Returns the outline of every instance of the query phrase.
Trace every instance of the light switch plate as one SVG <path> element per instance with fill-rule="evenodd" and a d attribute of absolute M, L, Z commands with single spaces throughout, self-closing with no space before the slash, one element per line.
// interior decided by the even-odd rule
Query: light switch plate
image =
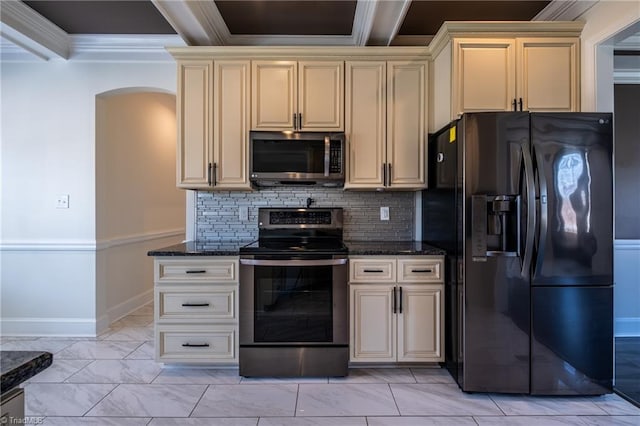
<path fill-rule="evenodd" d="M 389 207 L 380 207 L 380 220 L 384 221 L 388 221 L 390 218 Z"/>

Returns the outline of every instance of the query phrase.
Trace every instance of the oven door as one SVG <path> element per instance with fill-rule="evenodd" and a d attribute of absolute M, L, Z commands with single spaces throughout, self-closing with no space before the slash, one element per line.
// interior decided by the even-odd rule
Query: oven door
<path fill-rule="evenodd" d="M 347 259 L 345 255 L 306 256 L 240 256 L 240 309 L 239 340 L 240 346 L 311 346 L 348 345 L 348 310 Z"/>

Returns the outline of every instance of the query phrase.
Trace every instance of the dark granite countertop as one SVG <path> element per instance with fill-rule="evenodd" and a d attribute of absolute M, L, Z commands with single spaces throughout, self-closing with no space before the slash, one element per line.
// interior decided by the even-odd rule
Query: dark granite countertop
<path fill-rule="evenodd" d="M 420 241 L 344 241 L 349 250 L 349 255 L 445 255 L 445 251 Z M 182 243 L 149 251 L 148 256 L 238 256 L 240 247 L 250 244 L 253 241 L 188 241 Z"/>
<path fill-rule="evenodd" d="M 253 241 L 228 241 L 189 241 L 170 246 L 149 251 L 147 256 L 238 256 L 240 247 L 250 244 Z"/>
<path fill-rule="evenodd" d="M 445 251 L 439 248 L 430 245 L 420 241 L 344 241 L 349 250 L 349 255 L 446 255 Z"/>
<path fill-rule="evenodd" d="M 37 374 L 47 368 L 52 364 L 53 357 L 51 353 L 40 351 L 0 351 L 0 361 L 1 377 L 0 392 L 3 393 L 13 388 Z"/>

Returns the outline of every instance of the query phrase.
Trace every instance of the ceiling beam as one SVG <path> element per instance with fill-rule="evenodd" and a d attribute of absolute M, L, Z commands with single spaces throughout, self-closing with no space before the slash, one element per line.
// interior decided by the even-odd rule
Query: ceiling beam
<path fill-rule="evenodd" d="M 378 10 L 384 3 L 377 0 L 358 0 L 357 3 L 352 28 L 353 45 L 358 46 L 364 46 L 368 44 Z"/>
<path fill-rule="evenodd" d="M 71 43 L 68 34 L 60 28 L 18 0 L 2 0 L 2 12 L 0 16 L 0 35 L 11 42 L 40 58 L 46 60 L 57 58 L 69 59 L 71 52 Z"/>
<path fill-rule="evenodd" d="M 376 15 L 376 10 L 379 5 L 393 2 L 373 0 L 358 0 L 351 35 L 339 36 L 315 35 L 310 36 L 298 35 L 259 35 L 231 34 L 214 1 L 182 0 L 151 0 L 158 10 L 188 45 L 212 46 L 241 45 L 351 45 L 362 46 L 366 45 L 370 37 Z M 400 0 L 401 5 L 411 0 Z"/>
<path fill-rule="evenodd" d="M 398 33 L 411 3 L 411 0 L 399 0 L 395 1 L 390 1 L 378 2 L 375 12 L 373 23 L 367 43 L 368 45 L 381 46 L 389 46 Z"/>
<path fill-rule="evenodd" d="M 153 4 L 174 29 L 182 38 L 187 45 L 225 45 L 229 32 L 217 9 L 213 0 L 209 1 L 187 0 L 150 0 Z"/>

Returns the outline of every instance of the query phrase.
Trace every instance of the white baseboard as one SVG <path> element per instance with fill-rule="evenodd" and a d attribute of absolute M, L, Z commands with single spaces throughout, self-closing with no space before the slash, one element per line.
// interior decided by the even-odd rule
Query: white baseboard
<path fill-rule="evenodd" d="M 97 322 L 98 335 L 99 334 L 107 330 L 112 323 L 126 316 L 147 304 L 153 302 L 153 289 L 150 289 L 109 309 L 106 314 L 100 317 Z"/>
<path fill-rule="evenodd" d="M 114 322 L 153 301 L 153 290 L 151 289 L 120 304 L 110 309 L 107 313 L 96 320 L 90 319 L 60 318 L 9 318 L 3 317 L 1 322 L 0 335 L 4 336 L 73 337 L 94 337 L 108 330 L 110 325 Z"/>
<path fill-rule="evenodd" d="M 74 337 L 96 337 L 96 320 L 88 318 L 9 318 L 3 317 L 1 323 L 1 336 L 29 336 Z"/>
<path fill-rule="evenodd" d="M 615 329 L 614 327 L 616 337 L 640 337 L 640 318 L 616 318 L 615 321 Z"/>

